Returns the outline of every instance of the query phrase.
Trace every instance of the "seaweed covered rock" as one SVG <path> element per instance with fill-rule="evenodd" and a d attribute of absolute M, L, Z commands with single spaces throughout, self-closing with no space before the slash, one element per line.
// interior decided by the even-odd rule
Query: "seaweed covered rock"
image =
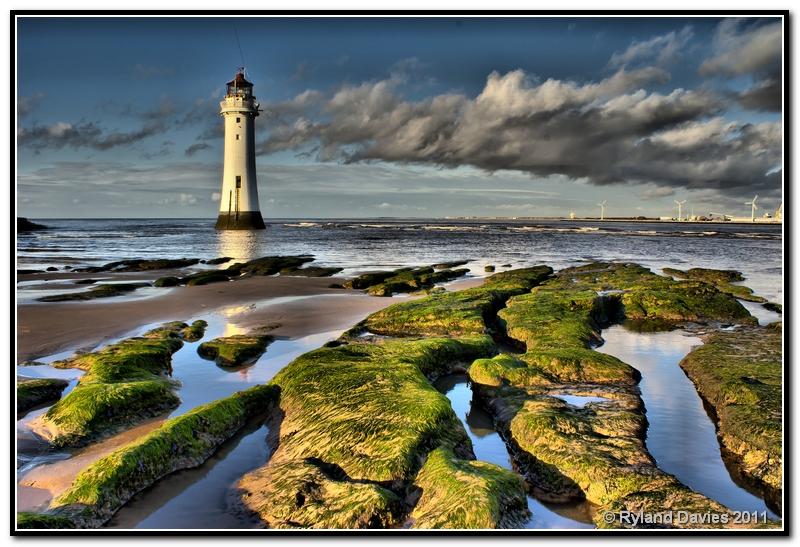
<path fill-rule="evenodd" d="M 283 413 L 276 450 L 266 466 L 245 475 L 238 484 L 244 504 L 270 526 L 286 526 L 293 522 L 320 527 L 355 527 L 394 522 L 401 517 L 396 499 L 404 496 L 430 451 L 438 447 L 447 448 L 460 458 L 472 458 L 469 440 L 447 399 L 431 386 L 428 379 L 448 372 L 452 367 L 492 353 L 495 346 L 489 337 L 480 336 L 455 339 L 438 338 L 349 344 L 312 351 L 297 358 L 280 372 L 272 382 L 281 389 L 280 408 Z M 363 504 L 343 511 L 342 507 L 355 500 Z"/>
<path fill-rule="evenodd" d="M 167 277 L 162 277 L 155 280 L 154 285 L 156 287 L 171 287 L 180 285 L 180 280 L 178 277 L 170 276 L 165 276 Z"/>
<path fill-rule="evenodd" d="M 414 484 L 423 491 L 410 517 L 414 528 L 425 529 L 447 528 L 466 529 L 519 528 L 529 516 L 524 482 L 517 474 L 490 463 L 457 458 L 448 448 L 438 448 L 431 451 Z"/>
<path fill-rule="evenodd" d="M 60 516 L 31 512 L 18 512 L 16 523 L 18 529 L 28 529 L 32 530 L 39 529 L 72 529 L 76 528 L 75 523 L 69 518 Z"/>
<path fill-rule="evenodd" d="M 243 263 L 237 263 L 228 267 L 225 271 L 232 276 L 267 276 L 277 274 L 282 270 L 299 268 L 303 265 L 314 260 L 314 257 L 310 255 L 298 255 L 296 256 L 266 256 Z"/>
<path fill-rule="evenodd" d="M 417 300 L 393 305 L 369 316 L 363 325 L 370 331 L 377 334 L 399 336 L 454 336 L 489 333 L 493 332 L 492 320 L 487 324 L 486 319 L 492 319 L 495 313 L 505 302 L 512 295 L 525 293 L 552 275 L 552 269 L 547 266 L 537 266 L 530 268 L 515 270 L 496 274 L 488 278 L 483 285 L 470 289 L 452 292 L 439 293 Z"/>
<path fill-rule="evenodd" d="M 235 263 L 224 269 L 214 270 L 205 270 L 178 278 L 173 276 L 163 277 L 156 280 L 155 285 L 159 287 L 168 287 L 180 285 L 197 286 L 229 281 L 240 277 L 261 276 L 267 276 L 279 274 L 315 277 L 329 276 L 342 270 L 338 268 L 325 268 L 321 267 L 309 268 L 300 268 L 305 264 L 314 260 L 313 256 L 307 255 L 299 255 L 297 256 L 266 256 L 243 263 Z M 226 256 L 227 260 L 213 261 L 207 261 L 206 264 L 217 264 L 230 261 Z"/>
<path fill-rule="evenodd" d="M 68 293 L 44 296 L 36 299 L 37 301 L 44 302 L 84 301 L 119 296 L 130 293 L 140 288 L 150 286 L 150 283 L 124 283 L 100 284 L 96 285 L 87 291 L 75 293 Z"/>
<path fill-rule="evenodd" d="M 689 321 L 754 321 L 734 298 L 701 281 L 675 281 L 655 275 L 639 265 L 596 263 L 557 272 L 557 276 L 525 294 L 512 297 L 498 314 L 510 337 L 525 350 L 520 354 L 476 360 L 468 371 L 476 390 L 493 413 L 529 483 L 543 496 L 556 500 L 584 498 L 606 510 L 643 510 L 647 512 L 684 508 L 730 514 L 726 507 L 693 491 L 656 467 L 645 446 L 646 421 L 638 389 L 639 372 L 617 358 L 594 351 L 592 347 L 601 341 L 600 328 L 606 324 L 624 320 L 629 313 L 641 321 L 656 321 L 674 325 Z M 565 393 L 603 397 L 603 401 L 576 408 L 558 397 Z M 629 524 L 620 521 L 604 522 L 598 512 L 597 525 L 608 527 L 623 527 Z M 688 527 L 704 527 L 708 524 L 684 523 Z"/>
<path fill-rule="evenodd" d="M 456 261 L 444 262 L 431 265 L 436 270 L 440 270 L 456 268 L 460 266 L 466 265 L 468 263 L 472 260 L 458 260 Z"/>
<path fill-rule="evenodd" d="M 93 273 L 100 272 L 136 272 L 166 269 L 181 268 L 197 264 L 201 261 L 198 259 L 189 259 L 185 258 L 179 259 L 165 259 L 131 259 L 111 262 L 101 266 L 93 267 L 76 268 L 74 271 L 79 272 L 89 272 Z"/>
<path fill-rule="evenodd" d="M 402 268 L 390 271 L 366 272 L 344 283 L 345 288 L 364 289 L 371 295 L 376 296 L 390 296 L 397 293 L 413 292 L 432 288 L 436 283 L 450 281 L 468 273 L 469 269 L 436 268 L 432 266 L 415 268 Z"/>
<path fill-rule="evenodd" d="M 178 284 L 189 286 L 200 286 L 214 283 L 230 281 L 231 275 L 224 271 L 213 270 L 200 272 L 183 277 L 179 279 Z"/>
<path fill-rule="evenodd" d="M 704 268 L 694 268 L 684 271 L 673 268 L 665 268 L 661 271 L 668 275 L 682 279 L 699 280 L 713 285 L 720 291 L 726 293 L 743 300 L 760 303 L 767 302 L 764 298 L 753 294 L 753 290 L 748 287 L 740 285 L 735 285 L 732 283 L 744 281 L 744 278 L 741 272 L 734 270 L 719 270 Z"/>
<path fill-rule="evenodd" d="M 260 385 L 199 407 L 185 414 L 169 420 L 153 431 L 98 460 L 82 471 L 67 490 L 52 501 L 48 512 L 42 518 L 65 518 L 80 528 L 100 526 L 134 495 L 166 475 L 181 469 L 194 467 L 206 461 L 222 443 L 234 436 L 250 419 L 266 414 L 277 398 L 277 387 L 266 385 Z"/>
<path fill-rule="evenodd" d="M 229 262 L 234 259 L 232 257 L 224 256 L 225 257 L 221 257 L 213 259 L 205 260 L 201 260 L 201 263 L 204 263 L 210 265 L 218 265 L 223 264 Z"/>
<path fill-rule="evenodd" d="M 16 389 L 17 401 L 17 413 L 24 412 L 38 406 L 59 399 L 63 391 L 68 385 L 67 380 L 46 378 L 42 379 L 38 379 L 18 377 Z"/>
<path fill-rule="evenodd" d="M 173 382 L 167 377 L 171 369 L 171 357 L 182 345 L 179 332 L 188 326 L 178 321 L 150 331 L 141 337 L 129 338 L 96 351 L 78 355 L 64 361 L 58 361 L 52 364 L 60 368 L 78 368 L 86 371 L 73 391 L 55 404 L 44 414 L 30 424 L 33 430 L 56 446 L 79 446 L 99 437 L 107 436 L 119 430 L 160 414 L 178 405 L 179 401 L 173 390 Z"/>
<path fill-rule="evenodd" d="M 250 334 L 216 338 L 207 342 L 200 344 L 197 351 L 200 356 L 206 359 L 213 360 L 219 365 L 225 367 L 231 367 L 238 366 L 255 361 L 263 354 L 267 347 L 274 339 L 267 334 Z"/>
<path fill-rule="evenodd" d="M 188 342 L 194 342 L 199 340 L 204 336 L 208 323 L 203 320 L 197 320 L 188 326 L 182 327 L 179 334 L 182 339 Z"/>
<path fill-rule="evenodd" d="M 718 422 L 718 436 L 725 450 L 734 455 L 735 464 L 750 481 L 767 492 L 769 501 L 780 506 L 783 479 L 782 472 L 782 332 L 768 327 L 715 332 L 706 337 L 703 345 L 697 347 L 681 361 L 681 367 L 696 386 L 699 393 L 713 408 Z"/>
<path fill-rule="evenodd" d="M 334 267 L 312 266 L 301 268 L 285 268 L 280 271 L 280 275 L 310 277 L 329 277 L 337 273 L 341 272 L 344 268 Z"/>
<path fill-rule="evenodd" d="M 339 469 L 311 457 L 260 468 L 246 475 L 241 487 L 245 506 L 266 521 L 271 528 L 389 528 L 399 525 L 404 505 L 398 495 L 379 484 L 352 480 Z"/>

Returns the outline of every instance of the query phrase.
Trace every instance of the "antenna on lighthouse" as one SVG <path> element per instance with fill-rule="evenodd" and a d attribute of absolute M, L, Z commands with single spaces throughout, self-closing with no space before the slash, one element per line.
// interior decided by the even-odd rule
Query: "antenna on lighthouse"
<path fill-rule="evenodd" d="M 242 65 L 240 68 L 241 72 L 246 76 L 245 71 L 246 64 L 238 33 L 237 26 L 236 28 L 235 22 L 232 21 L 235 36 L 242 63 Z"/>

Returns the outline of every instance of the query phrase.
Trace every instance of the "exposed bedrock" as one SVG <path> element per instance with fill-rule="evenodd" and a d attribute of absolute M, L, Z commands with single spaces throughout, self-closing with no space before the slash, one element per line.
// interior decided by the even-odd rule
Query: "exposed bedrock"
<path fill-rule="evenodd" d="M 603 512 L 624 510 L 654 512 L 669 510 L 707 511 L 730 515 L 729 509 L 681 484 L 676 478 L 658 469 L 643 444 L 647 423 L 637 385 L 639 372 L 618 359 L 593 351 L 592 346 L 601 342 L 600 328 L 606 324 L 633 318 L 646 327 L 650 323 L 673 326 L 690 322 L 716 324 L 735 322 L 752 325 L 755 321 L 736 299 L 701 281 L 676 281 L 655 275 L 638 265 L 598 263 L 559 271 L 556 276 L 527 294 L 513 297 L 498 314 L 508 333 L 523 349 L 523 353 L 476 360 L 468 371 L 477 391 L 492 412 L 526 477 L 540 496 L 556 500 L 584 497 L 601 508 L 595 522 L 601 527 L 625 527 L 628 523 L 603 520 Z M 576 407 L 557 397 L 564 394 L 602 397 L 607 400 Z M 685 523 L 674 526 L 689 527 L 717 527 L 721 524 Z"/>
<path fill-rule="evenodd" d="M 687 279 L 703 281 L 716 286 L 718 290 L 744 300 L 759 303 L 767 303 L 766 299 L 760 296 L 754 295 L 751 288 L 741 285 L 736 285 L 733 283 L 744 281 L 744 277 L 741 272 L 734 270 L 721 270 L 702 268 L 694 268 L 684 271 L 672 268 L 664 268 L 663 272 L 668 275 L 682 279 Z"/>
<path fill-rule="evenodd" d="M 369 295 L 387 297 L 397 293 L 405 293 L 429 290 L 437 283 L 449 281 L 465 275 L 470 270 L 465 268 L 455 269 L 448 268 L 446 263 L 416 268 L 407 267 L 389 271 L 377 271 L 364 273 L 344 283 L 344 288 L 361 289 L 366 290 Z"/>
<path fill-rule="evenodd" d="M 181 322 L 170 322 L 150 331 L 139 337 L 129 338 L 95 351 L 52 363 L 59 368 L 78 368 L 86 371 L 72 391 L 29 425 L 34 431 L 55 446 L 79 446 L 98 438 L 107 436 L 178 406 L 179 400 L 175 394 L 173 381 L 169 378 L 172 354 L 182 347 L 184 336 L 196 337 L 200 322 L 190 326 Z"/>
<path fill-rule="evenodd" d="M 137 289 L 150 286 L 149 283 L 141 282 L 143 283 L 124 283 L 100 284 L 93 286 L 90 290 L 82 292 L 57 294 L 37 298 L 37 301 L 44 302 L 56 302 L 83 301 L 120 296 L 136 291 Z"/>
<path fill-rule="evenodd" d="M 524 486 L 518 475 L 492 464 L 475 461 L 470 442 L 447 398 L 432 387 L 430 380 L 462 368 L 477 357 L 489 357 L 497 351 L 493 339 L 488 335 L 494 328 L 486 323 L 510 295 L 525 292 L 553 272 L 546 266 L 492 276 L 483 290 L 440 294 L 394 306 L 373 315 L 334 345 L 304 354 L 281 371 L 272 382 L 281 388 L 281 416 L 276 419 L 273 456 L 265 466 L 246 475 L 239 483 L 243 504 L 271 527 L 367 527 L 410 526 L 422 528 L 493 528 L 519 525 L 528 515 Z M 357 338 L 356 331 L 381 332 L 383 328 L 406 338 L 392 339 Z M 446 335 L 454 338 L 415 338 L 419 335 Z M 449 294 L 460 295 L 456 310 Z"/>
<path fill-rule="evenodd" d="M 17 413 L 25 412 L 33 408 L 56 400 L 60 398 L 63 391 L 68 385 L 67 380 L 47 378 L 40 379 L 17 377 L 16 393 L 17 397 Z"/>
<path fill-rule="evenodd" d="M 744 477 L 763 491 L 769 504 L 780 512 L 783 480 L 782 469 L 782 333 L 780 328 L 754 327 L 713 333 L 706 336 L 704 345 L 697 347 L 681 361 L 681 366 L 706 402 L 714 409 L 720 442 Z"/>
<path fill-rule="evenodd" d="M 417 300 L 393 305 L 371 315 L 363 322 L 363 327 L 373 333 L 394 336 L 452 336 L 501 333 L 502 329 L 498 329 L 496 323 L 496 312 L 505 305 L 505 301 L 511 296 L 525 293 L 552 275 L 553 270 L 547 266 L 537 266 L 530 268 L 514 270 L 493 275 L 487 278 L 483 285 L 470 289 L 436 294 Z"/>
<path fill-rule="evenodd" d="M 82 471 L 67 490 L 52 501 L 47 512 L 40 514 L 20 514 L 17 521 L 19 528 L 92 528 L 101 526 L 121 507 L 137 493 L 153 484 L 161 478 L 176 471 L 198 466 L 208 459 L 223 443 L 234 436 L 249 420 L 265 416 L 277 398 L 277 387 L 261 385 L 199 407 L 185 414 L 169 420 L 153 431 L 98 460 Z"/>
<path fill-rule="evenodd" d="M 519 504 L 493 501 L 486 507 L 525 507 L 524 492 L 514 475 L 492 464 L 470 465 L 463 462 L 474 459 L 468 437 L 446 398 L 432 387 L 428 378 L 447 373 L 454 367 L 495 351 L 493 342 L 487 335 L 452 339 L 440 338 L 354 343 L 311 351 L 292 362 L 272 380 L 281 390 L 280 405 L 282 416 L 277 427 L 276 450 L 267 465 L 244 476 L 239 485 L 244 505 L 271 527 L 382 527 L 402 524 L 422 491 L 420 512 L 408 523 L 429 526 L 458 525 L 461 504 L 452 506 L 453 514 L 447 518 L 448 499 L 460 492 L 482 493 L 483 499 L 498 493 L 498 480 L 519 488 L 504 491 L 503 497 L 519 497 Z M 415 479 L 435 449 L 444 449 L 442 465 L 431 464 L 422 476 L 427 488 L 415 486 Z M 504 517 L 499 509 L 476 523 L 501 527 Z M 469 473 L 452 474 L 452 468 L 469 469 Z M 436 515 L 431 508 L 437 504 L 442 507 Z M 473 488 L 476 481 L 484 486 Z"/>
<path fill-rule="evenodd" d="M 200 344 L 197 351 L 200 356 L 206 359 L 213 360 L 221 367 L 235 367 L 255 362 L 264 352 L 274 338 L 262 332 L 255 332 L 248 334 L 241 334 L 217 338 Z"/>

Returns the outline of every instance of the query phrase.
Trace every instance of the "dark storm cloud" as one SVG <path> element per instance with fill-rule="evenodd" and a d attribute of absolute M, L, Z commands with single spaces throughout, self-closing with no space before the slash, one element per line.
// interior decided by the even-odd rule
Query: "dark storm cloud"
<path fill-rule="evenodd" d="M 29 147 L 38 151 L 45 149 L 59 149 L 67 147 L 75 149 L 82 148 L 89 148 L 97 150 L 106 150 L 116 147 L 138 142 L 150 137 L 164 132 L 165 128 L 163 123 L 156 122 L 145 124 L 141 128 L 128 132 L 112 132 L 103 130 L 95 122 L 84 122 L 73 125 L 65 122 L 59 122 L 49 125 L 34 125 L 29 128 L 19 128 L 17 141 L 19 146 Z"/>
<path fill-rule="evenodd" d="M 80 122 L 76 123 L 58 122 L 46 125 L 34 124 L 28 127 L 19 127 L 17 134 L 17 142 L 20 147 L 28 147 L 36 151 L 47 149 L 78 148 L 88 148 L 102 151 L 139 142 L 153 136 L 165 133 L 169 127 L 169 120 L 176 110 L 172 102 L 164 98 L 154 109 L 139 112 L 126 106 L 126 116 L 138 118 L 142 127 L 129 131 L 104 130 L 97 122 Z"/>
<path fill-rule="evenodd" d="M 758 82 L 751 87 L 740 94 L 737 98 L 738 102 L 743 108 L 754 111 L 777 112 L 781 112 L 782 108 L 782 87 L 779 77 L 769 77 L 762 81 Z"/>
<path fill-rule="evenodd" d="M 781 104 L 782 26 L 780 22 L 771 24 L 746 26 L 746 21 L 738 19 L 727 19 L 720 23 L 713 41 L 714 55 L 702 63 L 699 70 L 700 74 L 706 76 L 723 76 L 732 77 L 751 76 L 754 82 L 750 88 L 738 95 L 738 103 L 748 110 L 781 112 Z"/>
<path fill-rule="evenodd" d="M 185 156 L 190 157 L 196 153 L 202 150 L 207 149 L 212 147 L 206 143 L 197 143 L 190 146 L 185 150 Z"/>
<path fill-rule="evenodd" d="M 397 96 L 392 79 L 342 88 L 323 102 L 321 116 L 275 105 L 265 106 L 279 122 L 258 146 L 260 155 L 287 150 L 315 149 L 319 159 L 357 162 L 373 160 L 454 167 L 469 165 L 488 171 L 515 170 L 542 177 L 560 175 L 596 184 L 645 183 L 671 187 L 714 188 L 736 191 L 773 184 L 775 177 L 765 174 L 781 163 L 780 124 L 722 124 L 716 116 L 726 109 L 725 99 L 709 91 L 677 89 L 667 94 L 644 91 L 647 84 L 667 82 L 668 74 L 659 68 L 649 67 L 636 70 L 622 69 L 600 82 L 582 84 L 554 79 L 533 83 L 522 70 L 490 74 L 481 93 L 475 99 L 449 93 L 413 103 Z"/>

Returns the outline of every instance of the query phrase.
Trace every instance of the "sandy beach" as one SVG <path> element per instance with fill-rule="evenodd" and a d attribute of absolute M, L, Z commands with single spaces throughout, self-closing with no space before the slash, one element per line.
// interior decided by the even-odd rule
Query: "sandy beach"
<path fill-rule="evenodd" d="M 397 298 L 372 297 L 360 291 L 328 288 L 330 284 L 344 281 L 334 278 L 279 277 L 254 277 L 233 282 L 191 287 L 164 288 L 162 296 L 139 298 L 117 298 L 92 302 L 47 303 L 20 305 L 18 309 L 18 361 L 30 360 L 60 352 L 95 346 L 151 323 L 173 320 L 189 321 L 201 314 L 218 313 L 239 329 L 247 330 L 268 324 L 280 325 L 269 332 L 278 338 L 289 339 L 347 329 L 371 313 L 397 302 Z M 155 419 L 139 425 L 79 451 L 70 458 L 38 467 L 25 475 L 18 485 L 17 495 L 18 507 L 24 511 L 41 507 L 71 484 L 76 475 L 88 465 L 123 445 L 157 427 L 164 419 Z M 107 279 L 131 279 L 142 275 L 106 274 Z M 458 282 L 461 288 L 482 282 L 477 279 Z"/>
<path fill-rule="evenodd" d="M 254 277 L 233 282 L 190 287 L 163 288 L 163 296 L 143 298 L 128 297 L 82 302 L 24 304 L 17 307 L 17 324 L 18 362 L 32 360 L 63 351 L 95 346 L 106 340 L 124 335 L 132 330 L 149 323 L 173 320 L 190 320 L 199 315 L 226 308 L 233 308 L 268 299 L 293 296 L 314 298 L 270 306 L 267 311 L 256 310 L 251 318 L 247 308 L 231 311 L 228 316 L 244 326 L 276 322 L 282 325 L 274 331 L 275 336 L 290 337 L 348 327 L 370 313 L 393 303 L 396 299 L 370 297 L 359 291 L 328 288 L 331 284 L 343 281 L 336 278 L 278 277 Z M 105 274 L 117 280 L 133 278 Z"/>

